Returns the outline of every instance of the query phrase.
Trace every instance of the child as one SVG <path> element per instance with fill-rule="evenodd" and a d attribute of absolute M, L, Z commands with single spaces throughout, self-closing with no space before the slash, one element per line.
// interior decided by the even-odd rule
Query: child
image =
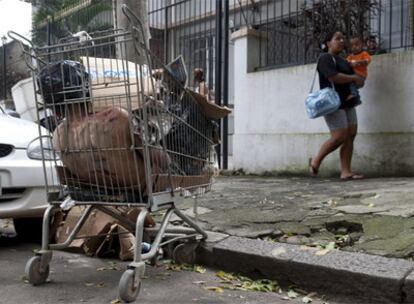
<path fill-rule="evenodd" d="M 363 45 L 362 40 L 358 37 L 353 37 L 350 41 L 350 46 L 351 54 L 347 56 L 347 61 L 349 62 L 353 69 L 355 73 L 364 78 L 364 80 L 368 77 L 368 66 L 371 62 L 371 57 L 368 52 L 363 50 Z M 351 84 L 351 95 L 356 96 L 359 98 L 359 94 L 358 89 L 355 84 Z"/>
<path fill-rule="evenodd" d="M 195 85 L 195 91 L 200 94 L 209 99 L 209 89 L 205 80 L 204 73 L 203 69 L 199 68 L 195 68 L 193 72 L 194 79 Z"/>

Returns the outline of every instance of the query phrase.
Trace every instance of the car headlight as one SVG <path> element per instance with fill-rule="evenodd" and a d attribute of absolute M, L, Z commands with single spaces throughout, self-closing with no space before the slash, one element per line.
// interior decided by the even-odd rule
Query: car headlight
<path fill-rule="evenodd" d="M 31 142 L 29 144 L 27 147 L 27 156 L 31 159 L 40 160 L 44 159 L 45 160 L 53 160 L 58 159 L 57 155 L 54 153 L 52 143 L 52 138 L 48 136 L 42 136 L 35 139 Z"/>

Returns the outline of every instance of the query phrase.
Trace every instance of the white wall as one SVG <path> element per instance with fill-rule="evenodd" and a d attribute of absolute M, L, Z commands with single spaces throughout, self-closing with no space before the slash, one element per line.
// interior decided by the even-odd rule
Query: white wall
<path fill-rule="evenodd" d="M 304 104 L 315 68 L 314 64 L 295 67 L 248 73 L 253 62 L 257 61 L 257 38 L 237 32 L 233 37 L 235 44 L 234 48 L 235 108 L 235 127 L 233 161 L 235 169 L 243 168 L 246 172 L 257 173 L 272 171 L 298 173 L 307 171 L 308 158 L 316 154 L 320 146 L 329 136 L 328 129 L 323 118 L 311 120 L 306 116 Z M 369 76 L 362 93 L 363 104 L 357 108 L 359 125 L 359 132 L 355 144 L 353 167 L 356 171 L 371 175 L 414 175 L 414 101 L 413 97 L 414 85 L 414 51 L 389 54 L 375 56 L 369 68 Z M 320 171 L 324 174 L 336 174 L 339 170 L 339 158 L 337 150 L 325 159 Z"/>

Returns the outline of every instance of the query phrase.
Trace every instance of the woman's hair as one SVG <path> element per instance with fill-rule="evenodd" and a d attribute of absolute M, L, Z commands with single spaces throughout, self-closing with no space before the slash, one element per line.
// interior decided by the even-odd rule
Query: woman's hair
<path fill-rule="evenodd" d="M 331 31 L 327 33 L 326 34 L 324 37 L 322 41 L 321 48 L 323 52 L 328 52 L 328 47 L 327 43 L 332 40 L 332 39 L 337 32 L 341 32 L 338 30 L 334 30 L 336 31 Z"/>

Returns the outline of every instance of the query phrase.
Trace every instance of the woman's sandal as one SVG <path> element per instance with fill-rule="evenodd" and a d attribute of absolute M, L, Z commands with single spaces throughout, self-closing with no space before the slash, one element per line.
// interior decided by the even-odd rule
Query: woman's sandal
<path fill-rule="evenodd" d="M 318 168 L 315 168 L 312 164 L 312 158 L 309 158 L 308 164 L 309 168 L 310 175 L 313 177 L 317 177 L 318 173 Z"/>
<path fill-rule="evenodd" d="M 364 176 L 359 174 L 353 174 L 343 177 L 339 178 L 343 181 L 356 180 L 364 179 Z"/>

